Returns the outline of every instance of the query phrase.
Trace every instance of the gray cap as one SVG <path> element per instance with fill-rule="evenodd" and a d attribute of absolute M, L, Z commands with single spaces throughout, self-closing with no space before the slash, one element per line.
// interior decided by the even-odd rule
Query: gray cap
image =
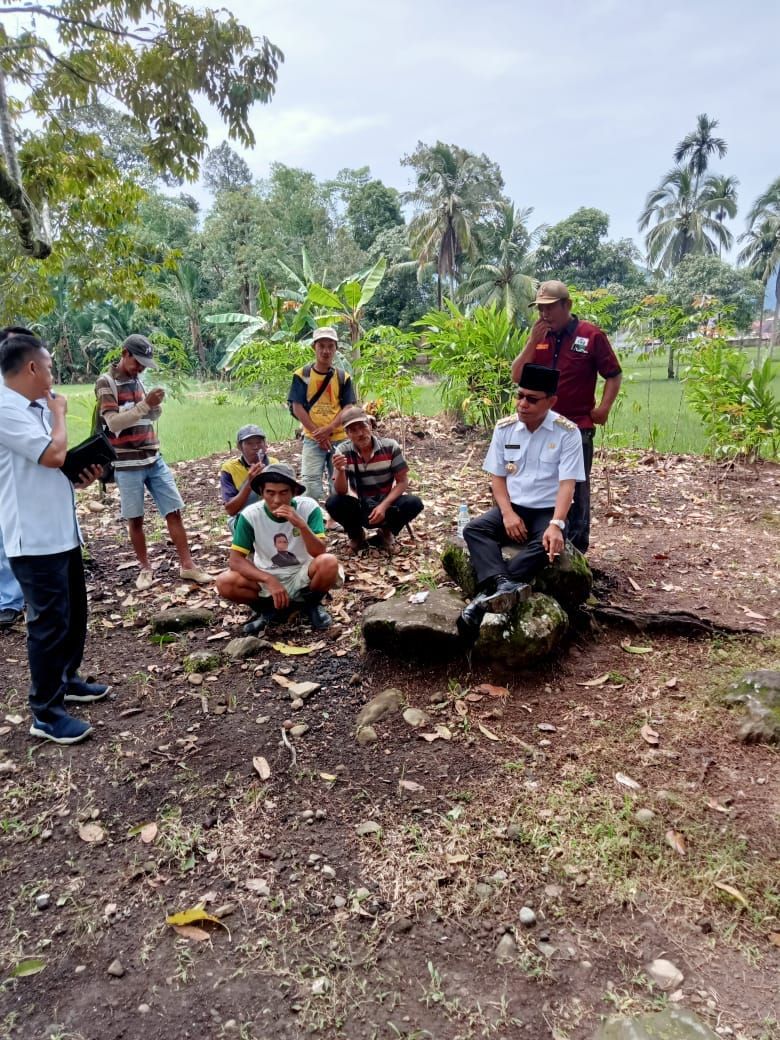
<path fill-rule="evenodd" d="M 306 490 L 305 486 L 297 481 L 293 467 L 285 463 L 274 463 L 265 467 L 251 482 L 252 490 L 258 493 L 262 493 L 262 488 L 265 483 L 280 483 L 289 484 L 297 494 L 304 494 Z"/>
<path fill-rule="evenodd" d="M 312 345 L 322 339 L 331 340 L 338 344 L 338 334 L 335 328 L 331 326 L 323 326 L 314 330 L 312 337 Z"/>
<path fill-rule="evenodd" d="M 147 337 L 139 334 L 132 334 L 126 338 L 121 347 L 126 350 L 145 368 L 157 368 L 153 361 L 153 345 Z"/>
<path fill-rule="evenodd" d="M 260 437 L 266 440 L 266 434 L 259 426 L 252 424 L 247 424 L 240 428 L 236 436 L 236 440 L 238 444 L 251 437 Z"/>

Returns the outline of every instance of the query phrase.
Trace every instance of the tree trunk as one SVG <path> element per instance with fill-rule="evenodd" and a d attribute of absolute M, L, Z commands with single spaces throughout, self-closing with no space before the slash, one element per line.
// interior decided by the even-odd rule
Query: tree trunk
<path fill-rule="evenodd" d="M 201 371 L 205 373 L 206 367 L 205 345 L 203 341 L 200 324 L 197 317 L 193 316 L 189 320 L 191 336 L 194 348 L 198 357 Z"/>
<path fill-rule="evenodd" d="M 22 249 L 36 259 L 46 259 L 51 253 L 51 241 L 44 228 L 38 213 L 23 189 L 21 177 L 5 85 L 5 75 L 0 67 L 0 140 L 6 169 L 0 162 L 0 199 L 7 207 L 16 225 Z"/>
<path fill-rule="evenodd" d="M 773 317 L 773 324 L 772 333 L 769 346 L 768 356 L 771 362 L 774 355 L 774 348 L 780 338 L 780 330 L 778 327 L 778 323 L 780 316 L 780 265 L 778 265 L 775 287 L 775 305 Z"/>
<path fill-rule="evenodd" d="M 667 370 L 667 377 L 670 381 L 675 379 L 675 344 L 670 342 L 668 351 Z"/>

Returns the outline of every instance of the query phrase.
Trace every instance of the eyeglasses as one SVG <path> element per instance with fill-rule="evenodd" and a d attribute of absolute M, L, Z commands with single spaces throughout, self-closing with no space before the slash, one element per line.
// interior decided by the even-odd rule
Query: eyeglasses
<path fill-rule="evenodd" d="M 529 405 L 535 405 L 546 398 L 547 395 L 537 396 L 530 395 L 519 391 L 516 395 L 517 400 L 521 401 L 525 400 Z"/>

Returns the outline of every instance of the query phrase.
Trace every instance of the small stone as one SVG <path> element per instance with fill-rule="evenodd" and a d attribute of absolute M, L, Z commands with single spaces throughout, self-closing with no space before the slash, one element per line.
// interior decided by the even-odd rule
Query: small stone
<path fill-rule="evenodd" d="M 52 829 L 45 829 L 41 831 L 40 836 L 42 840 L 47 840 L 51 838 L 53 833 Z"/>
<path fill-rule="evenodd" d="M 655 819 L 655 814 L 650 808 L 638 808 L 634 814 L 634 821 L 641 826 L 647 826 Z"/>
<path fill-rule="evenodd" d="M 537 920 L 537 916 L 533 909 L 523 905 L 519 912 L 519 919 L 521 924 L 527 927 L 531 927 L 535 925 Z"/>
<path fill-rule="evenodd" d="M 315 814 L 313 810 L 309 809 L 303 810 L 300 814 L 300 818 L 305 821 L 313 819 Z"/>
<path fill-rule="evenodd" d="M 656 959 L 649 964 L 646 969 L 647 973 L 658 988 L 664 991 L 672 991 L 678 988 L 682 983 L 684 979 L 682 972 L 670 961 L 663 959 Z"/>
<path fill-rule="evenodd" d="M 367 746 L 377 741 L 378 736 L 373 726 L 365 725 L 357 732 L 356 741 L 361 746 Z"/>
<path fill-rule="evenodd" d="M 144 1015 L 150 1013 L 151 1009 L 150 1005 L 146 1003 L 141 1003 L 137 1009 L 139 1014 Z"/>
<path fill-rule="evenodd" d="M 298 699 L 305 700 L 313 693 L 317 691 L 321 688 L 321 684 L 309 681 L 292 683 L 288 688 L 289 695 L 292 700 Z"/>
<path fill-rule="evenodd" d="M 313 980 L 311 989 L 312 995 L 324 995 L 330 988 L 330 980 L 324 975 Z"/>
<path fill-rule="evenodd" d="M 86 965 L 77 965 L 73 973 L 77 975 L 83 974 L 87 970 Z"/>
<path fill-rule="evenodd" d="M 540 941 L 537 945 L 537 948 L 541 954 L 549 959 L 556 953 L 557 949 L 555 946 L 547 942 Z"/>
<path fill-rule="evenodd" d="M 425 712 L 417 708 L 409 707 L 403 713 L 403 720 L 409 725 L 415 728 L 428 724 L 429 718 Z"/>
<path fill-rule="evenodd" d="M 311 853 L 308 858 L 308 864 L 313 865 L 319 862 L 322 858 L 321 854 L 315 853 Z"/>
<path fill-rule="evenodd" d="M 410 932 L 414 923 L 412 919 L 405 917 L 401 917 L 394 921 L 391 927 L 392 931 L 398 934 L 404 934 Z"/>
<path fill-rule="evenodd" d="M 476 894 L 482 899 L 490 898 L 493 894 L 493 889 L 489 884 L 482 882 L 476 883 L 475 890 Z"/>
<path fill-rule="evenodd" d="M 124 976 L 125 970 L 120 960 L 117 958 L 111 962 L 107 969 L 107 973 L 113 977 L 120 978 Z"/>
<path fill-rule="evenodd" d="M 517 950 L 517 946 L 514 937 L 511 932 L 505 932 L 502 936 L 496 948 L 495 955 L 496 959 L 500 962 L 510 961 L 516 956 Z"/>
<path fill-rule="evenodd" d="M 35 900 L 36 906 L 39 911 L 42 911 L 46 909 L 50 906 L 51 898 L 49 893 L 40 893 Z"/>
<path fill-rule="evenodd" d="M 318 821 L 327 818 L 327 814 L 326 810 L 322 809 L 323 808 L 319 808 L 315 810 L 315 817 Z"/>
<path fill-rule="evenodd" d="M 361 710 L 356 719 L 356 730 L 360 730 L 364 726 L 377 721 L 400 707 L 403 702 L 403 694 L 395 688 L 389 688 L 372 698 Z"/>
<path fill-rule="evenodd" d="M 213 915 L 220 919 L 231 915 L 235 912 L 236 904 L 232 903 L 226 903 L 213 910 Z"/>
<path fill-rule="evenodd" d="M 523 830 L 521 825 L 512 823 L 514 824 L 509 824 L 506 830 L 506 835 L 509 840 L 517 841 L 523 838 Z"/>
<path fill-rule="evenodd" d="M 309 725 L 302 723 L 293 725 L 290 729 L 290 734 L 295 738 L 302 736 L 309 731 Z"/>
<path fill-rule="evenodd" d="M 355 899 L 361 902 L 369 898 L 371 894 L 367 888 L 363 887 L 359 887 L 354 894 Z"/>
<path fill-rule="evenodd" d="M 304 707 L 304 702 L 301 698 L 296 698 L 291 701 L 290 706 L 292 710 L 299 710 Z"/>
<path fill-rule="evenodd" d="M 498 870 L 491 876 L 490 880 L 496 883 L 500 884 L 506 881 L 508 877 L 507 872 L 503 870 Z"/>
<path fill-rule="evenodd" d="M 547 897 L 551 899 L 557 899 L 563 894 L 563 890 L 561 886 L 554 884 L 545 886 L 544 892 Z"/>
<path fill-rule="evenodd" d="M 327 879 L 332 880 L 336 878 L 336 872 L 334 868 L 328 865 L 324 865 L 321 870 L 321 875 Z"/>
<path fill-rule="evenodd" d="M 333 904 L 335 908 L 340 909 L 345 908 L 347 900 L 341 895 L 336 895 L 333 900 Z"/>

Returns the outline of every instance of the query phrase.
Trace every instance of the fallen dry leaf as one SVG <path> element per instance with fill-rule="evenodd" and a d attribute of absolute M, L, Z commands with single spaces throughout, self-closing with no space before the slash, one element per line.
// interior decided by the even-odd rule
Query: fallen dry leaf
<path fill-rule="evenodd" d="M 632 790 L 637 791 L 641 789 L 641 784 L 627 775 L 621 772 L 614 773 L 614 778 L 619 784 Z"/>
<path fill-rule="evenodd" d="M 488 739 L 492 741 L 499 742 L 501 738 L 486 727 L 479 721 L 478 726 L 481 733 Z"/>
<path fill-rule="evenodd" d="M 736 606 L 740 608 L 748 618 L 765 621 L 769 619 L 765 616 L 756 612 L 749 608 L 741 604 L 737 603 Z"/>
<path fill-rule="evenodd" d="M 740 890 L 726 883 L 720 882 L 715 882 L 715 887 L 727 894 L 748 909 L 748 903 L 746 898 Z"/>
<path fill-rule="evenodd" d="M 424 786 L 416 782 L 408 780 L 399 780 L 399 788 L 406 791 L 415 792 L 424 791 Z"/>
<path fill-rule="evenodd" d="M 686 856 L 686 845 L 684 836 L 679 832 L 672 829 L 668 829 L 665 835 L 665 839 L 668 845 L 681 856 Z"/>
<path fill-rule="evenodd" d="M 679 680 L 675 677 L 673 677 L 668 680 L 665 683 L 666 688 L 673 689 L 677 686 Z"/>
<path fill-rule="evenodd" d="M 424 740 L 429 743 L 441 738 L 441 734 L 434 732 L 432 733 L 419 733 L 419 736 Z"/>
<path fill-rule="evenodd" d="M 620 643 L 621 648 L 627 653 L 640 655 L 652 653 L 654 648 L 650 647 L 636 646 L 628 642 Z"/>
<path fill-rule="evenodd" d="M 605 673 L 605 674 L 589 680 L 577 683 L 576 685 L 584 687 L 596 687 L 601 686 L 608 682 L 610 677 L 609 673 Z"/>
<path fill-rule="evenodd" d="M 466 854 L 449 854 L 446 856 L 446 860 L 449 865 L 455 865 L 466 862 L 470 859 Z"/>
<path fill-rule="evenodd" d="M 494 685 L 487 683 L 484 683 L 474 688 L 477 693 L 484 693 L 491 697 L 502 698 L 509 697 L 510 693 L 508 688 Z"/>
<path fill-rule="evenodd" d="M 446 725 L 442 724 L 437 724 L 435 727 L 436 734 L 442 739 L 446 741 L 450 741 L 452 737 L 452 734 L 450 730 Z"/>
<path fill-rule="evenodd" d="M 770 943 L 776 946 L 780 947 L 780 932 L 770 932 L 768 936 Z"/>
<path fill-rule="evenodd" d="M 203 929 L 193 925 L 172 925 L 173 928 L 176 933 L 185 938 L 200 942 L 209 940 L 210 936 L 208 932 Z"/>
<path fill-rule="evenodd" d="M 253 759 L 253 766 L 256 771 L 262 780 L 266 780 L 270 778 L 271 772 L 270 767 L 266 759 L 262 756 L 255 756 Z"/>
<path fill-rule="evenodd" d="M 142 827 L 139 833 L 141 840 L 144 844 L 151 844 L 155 839 L 158 832 L 158 826 L 156 822 L 152 821 Z"/>
<path fill-rule="evenodd" d="M 706 806 L 714 811 L 725 814 L 732 812 L 730 808 L 711 798 L 707 798 L 705 802 Z"/>
<path fill-rule="evenodd" d="M 80 839 L 88 843 L 98 843 L 103 841 L 105 837 L 105 833 L 102 827 L 95 823 L 85 823 L 80 826 L 78 831 Z"/>
<path fill-rule="evenodd" d="M 455 700 L 454 705 L 456 714 L 461 717 L 465 717 L 468 713 L 468 707 L 464 700 Z"/>
<path fill-rule="evenodd" d="M 271 679 L 275 682 L 280 686 L 287 689 L 293 684 L 293 680 L 288 679 L 286 676 L 276 673 L 271 675 Z"/>
<path fill-rule="evenodd" d="M 319 775 L 321 779 L 327 782 L 333 783 L 337 780 L 337 776 L 335 774 L 331 774 L 326 772 L 320 772 Z"/>
<path fill-rule="evenodd" d="M 641 727 L 640 734 L 643 740 L 648 744 L 652 746 L 658 746 L 659 742 L 659 734 L 648 724 L 646 724 Z"/>

